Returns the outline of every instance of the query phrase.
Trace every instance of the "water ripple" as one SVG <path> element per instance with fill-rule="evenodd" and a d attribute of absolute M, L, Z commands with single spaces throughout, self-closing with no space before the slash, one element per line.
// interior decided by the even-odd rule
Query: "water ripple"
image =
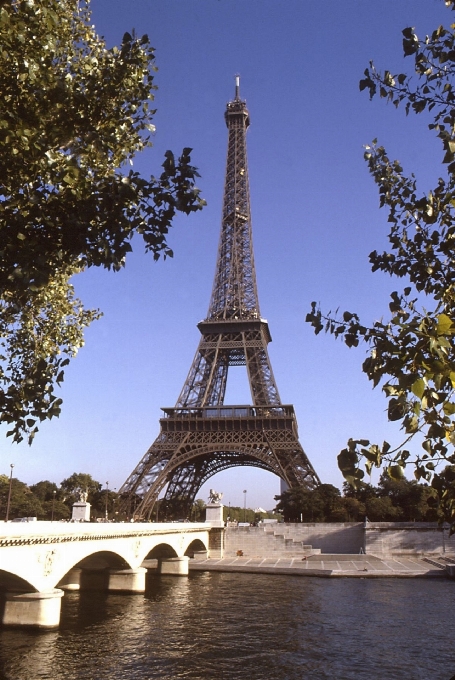
<path fill-rule="evenodd" d="M 0 633 L 0 680 L 185 680 L 400 680 L 449 680 L 455 672 L 455 661 L 450 647 L 455 621 L 455 583 L 447 581 L 384 579 L 321 579 L 245 574 L 199 573 L 187 577 L 152 577 L 145 596 L 95 593 L 66 593 L 63 602 L 60 630 L 46 633 L 4 629 Z"/>

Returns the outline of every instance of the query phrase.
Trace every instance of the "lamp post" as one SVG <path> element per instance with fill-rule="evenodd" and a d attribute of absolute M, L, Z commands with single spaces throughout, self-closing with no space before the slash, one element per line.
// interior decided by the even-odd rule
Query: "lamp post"
<path fill-rule="evenodd" d="M 54 520 L 54 513 L 55 501 L 56 495 L 56 491 L 54 488 L 53 493 L 52 508 L 51 519 L 52 523 Z"/>
<path fill-rule="evenodd" d="M 109 483 L 107 480 L 106 485 L 106 494 L 105 513 L 105 520 L 108 521 L 108 503 Z"/>
<path fill-rule="evenodd" d="M 243 490 L 244 496 L 244 524 L 246 521 L 246 499 L 247 489 Z"/>
<path fill-rule="evenodd" d="M 114 495 L 113 500 L 113 521 L 116 522 L 117 520 L 118 511 L 115 510 L 116 506 L 116 501 L 117 499 Z M 116 488 L 114 488 L 114 494 L 116 494 Z"/>
<path fill-rule="evenodd" d="M 5 521 L 8 521 L 9 517 L 10 503 L 11 499 L 12 485 L 12 479 L 14 464 L 10 464 L 10 474 L 9 487 L 7 503 L 6 516 Z"/>

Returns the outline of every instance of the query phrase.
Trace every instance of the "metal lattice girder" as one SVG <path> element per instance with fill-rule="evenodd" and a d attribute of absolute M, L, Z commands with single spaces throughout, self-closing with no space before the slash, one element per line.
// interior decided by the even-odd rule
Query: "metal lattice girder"
<path fill-rule="evenodd" d="M 223 406 L 218 408 L 188 409 L 166 409 L 167 417 L 160 420 L 161 430 L 160 434 L 139 465 L 140 474 L 131 476 L 129 482 L 129 493 L 144 498 L 136 512 L 148 518 L 160 493 L 168 485 L 165 496 L 168 500 L 178 496 L 181 501 L 181 510 L 190 508 L 201 485 L 219 471 L 236 466 L 250 466 L 259 467 L 280 477 L 291 487 L 303 485 L 312 489 L 319 481 L 298 440 L 296 419 L 292 405 L 275 407 Z M 125 484 L 121 494 L 127 493 Z"/>
<path fill-rule="evenodd" d="M 205 321 L 198 325 L 202 335 L 192 366 L 177 403 L 176 407 L 193 407 L 218 405 L 224 403 L 224 398 L 229 366 L 246 365 L 253 404 L 261 405 L 270 404 L 280 404 L 280 399 L 267 351 L 267 345 L 271 338 L 267 322 L 261 319 L 256 320 L 221 322 Z"/>
<path fill-rule="evenodd" d="M 208 319 L 221 319 L 256 318 L 260 317 L 252 241 L 250 201 L 246 143 L 246 132 L 249 126 L 249 114 L 245 103 L 237 95 L 235 100 L 228 103 L 225 116 L 228 129 L 228 146 L 221 230 L 216 271 L 208 315 Z"/>
<path fill-rule="evenodd" d="M 120 490 L 124 508 L 136 504 L 135 515 L 150 517 L 159 495 L 165 490 L 165 506 L 171 512 L 188 515 L 197 492 L 203 483 L 219 471 L 236 466 L 255 466 L 276 474 L 291 487 L 303 485 L 311 489 L 320 482 L 298 440 L 297 423 L 292 406 L 282 406 L 270 362 L 267 347 L 271 337 L 267 321 L 261 318 L 258 299 L 253 250 L 246 145 L 246 134 L 250 121 L 246 104 L 239 96 L 239 84 L 237 79 L 235 99 L 228 103 L 225 118 L 228 129 L 228 148 L 221 231 L 214 282 L 207 318 L 198 324 L 201 337 L 193 362 L 174 409 L 163 409 L 167 416 L 160 421 L 160 434 Z M 246 366 L 253 406 L 223 406 L 230 366 Z"/>

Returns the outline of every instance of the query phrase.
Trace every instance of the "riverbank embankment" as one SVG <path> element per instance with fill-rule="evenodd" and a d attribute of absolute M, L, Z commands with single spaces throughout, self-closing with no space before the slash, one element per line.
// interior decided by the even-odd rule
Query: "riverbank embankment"
<path fill-rule="evenodd" d="M 192 570 L 200 570 L 330 577 L 358 577 L 362 578 L 381 577 L 412 577 L 443 578 L 455 576 L 455 536 L 449 536 L 448 526 L 443 528 L 436 523 L 397 522 L 377 523 L 366 521 L 361 523 L 280 523 L 255 526 L 231 526 L 211 531 L 209 553 L 196 553 L 188 566 Z"/>
<path fill-rule="evenodd" d="M 190 571 L 209 571 L 270 574 L 280 575 L 312 576 L 324 578 L 335 577 L 380 578 L 386 577 L 413 578 L 448 578 L 447 564 L 455 562 L 455 556 L 434 559 L 417 557 L 409 557 L 382 559 L 373 555 L 331 554 L 319 554 L 306 557 L 274 557 L 254 558 L 242 556 L 218 558 L 212 559 L 204 557 L 190 560 L 189 567 Z"/>

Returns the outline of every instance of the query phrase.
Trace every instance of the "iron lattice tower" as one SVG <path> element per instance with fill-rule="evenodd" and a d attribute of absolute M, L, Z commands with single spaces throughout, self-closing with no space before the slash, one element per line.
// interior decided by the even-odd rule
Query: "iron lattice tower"
<path fill-rule="evenodd" d="M 188 516 L 199 488 L 214 474 L 228 468 L 238 466 L 254 466 L 276 474 L 291 488 L 302 485 L 312 489 L 320 482 L 299 441 L 296 419 L 292 405 L 282 405 L 270 363 L 267 346 L 271 339 L 268 323 L 260 315 L 253 251 L 246 143 L 246 134 L 250 121 L 246 103 L 239 97 L 239 80 L 237 76 L 234 100 L 228 103 L 225 115 L 228 132 L 228 148 L 221 230 L 214 283 L 207 318 L 198 324 L 201 337 L 190 371 L 174 408 L 163 408 L 159 435 L 120 490 L 124 508 L 138 516 L 149 518 L 159 495 L 165 487 L 164 508 L 168 516 Z M 246 366 L 253 405 L 243 406 L 226 406 L 224 402 L 229 366 Z"/>

